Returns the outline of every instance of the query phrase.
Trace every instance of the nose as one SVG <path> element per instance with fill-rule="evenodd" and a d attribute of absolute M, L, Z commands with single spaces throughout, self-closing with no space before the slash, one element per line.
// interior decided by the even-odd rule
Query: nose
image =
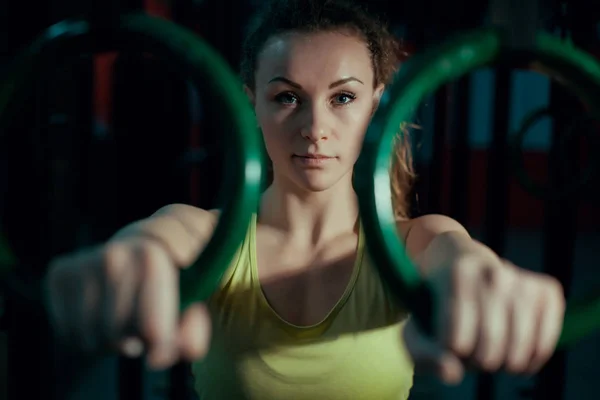
<path fill-rule="evenodd" d="M 326 111 L 318 109 L 318 107 L 314 106 L 311 108 L 307 108 L 301 130 L 301 134 L 303 138 L 312 142 L 315 143 L 328 140 L 330 133 L 330 129 L 327 124 L 327 120 Z"/>

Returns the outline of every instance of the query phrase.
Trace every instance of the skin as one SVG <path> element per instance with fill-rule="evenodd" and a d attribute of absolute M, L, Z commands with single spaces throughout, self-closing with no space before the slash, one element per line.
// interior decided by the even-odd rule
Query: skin
<path fill-rule="evenodd" d="M 322 32 L 309 34 L 291 33 L 270 39 L 260 55 L 255 87 L 245 89 L 253 104 L 273 164 L 274 182 L 262 196 L 256 237 L 259 277 L 263 290 L 274 310 L 283 318 L 297 325 L 311 325 L 323 319 L 340 297 L 349 280 L 357 242 L 358 201 L 351 184 L 352 171 L 368 124 L 385 87 L 375 82 L 370 55 L 363 41 L 347 32 Z M 49 310 L 57 332 L 90 352 L 108 346 L 135 357 L 145 348 L 150 366 L 164 369 L 180 359 L 194 360 L 203 356 L 209 345 L 210 320 L 203 304 L 194 305 L 179 317 L 177 306 L 177 270 L 191 264 L 211 235 L 219 214 L 185 205 L 170 205 L 149 218 L 125 227 L 104 246 L 55 259 L 48 274 Z M 515 267 L 469 236 L 465 229 L 452 219 L 437 214 L 398 222 L 399 235 L 408 234 L 406 249 L 437 294 L 440 313 L 435 337 L 425 337 L 410 320 L 402 334 L 417 369 L 433 371 L 448 383 L 460 382 L 467 364 L 490 372 L 502 368 L 513 373 L 533 373 L 551 357 L 560 332 L 564 311 L 562 288 L 554 278 Z M 297 155 L 323 154 L 332 158 L 320 163 L 309 163 Z"/>
<path fill-rule="evenodd" d="M 255 107 L 257 119 L 262 129 L 267 150 L 273 163 L 273 183 L 263 196 L 257 235 L 258 271 L 265 293 L 273 307 L 285 320 L 300 325 L 311 325 L 323 319 L 341 296 L 350 278 L 357 242 L 358 203 L 351 184 L 353 166 L 358 157 L 366 128 L 383 90 L 383 85 L 374 88 L 374 76 L 368 51 L 364 45 L 351 36 L 334 33 L 324 33 L 319 35 L 289 34 L 269 41 L 262 52 L 257 70 L 255 91 L 245 88 Z M 332 157 L 318 165 L 308 165 L 297 155 L 319 154 Z M 306 54 L 310 54 L 312 62 L 306 63 Z"/>

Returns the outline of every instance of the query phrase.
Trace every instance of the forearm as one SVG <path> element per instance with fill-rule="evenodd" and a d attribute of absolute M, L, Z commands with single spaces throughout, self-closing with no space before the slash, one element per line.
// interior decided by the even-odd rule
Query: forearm
<path fill-rule="evenodd" d="M 460 231 L 449 231 L 435 235 L 423 252 L 418 255 L 416 261 L 420 268 L 421 272 L 425 275 L 436 269 L 452 264 L 471 256 L 497 258 L 494 252 L 486 246 L 470 237 L 467 233 Z"/>
<path fill-rule="evenodd" d="M 184 266 L 191 264 L 204 247 L 205 244 L 211 236 L 217 219 L 214 214 L 207 211 L 193 208 L 189 206 L 174 205 L 162 208 L 153 215 L 145 219 L 127 225 L 109 239 L 109 243 L 133 239 L 131 240 L 141 239 L 155 241 L 168 250 L 177 264 Z"/>

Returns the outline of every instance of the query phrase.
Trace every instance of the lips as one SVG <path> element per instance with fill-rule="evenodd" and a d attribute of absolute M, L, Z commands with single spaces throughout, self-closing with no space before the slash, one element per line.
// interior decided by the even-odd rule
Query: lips
<path fill-rule="evenodd" d="M 301 154 L 295 155 L 293 157 L 294 161 L 305 167 L 313 168 L 317 168 L 322 167 L 327 164 L 334 161 L 336 157 L 320 154 Z"/>
<path fill-rule="evenodd" d="M 294 156 L 296 157 L 312 159 L 331 159 L 336 157 L 326 155 L 318 154 L 295 154 Z"/>

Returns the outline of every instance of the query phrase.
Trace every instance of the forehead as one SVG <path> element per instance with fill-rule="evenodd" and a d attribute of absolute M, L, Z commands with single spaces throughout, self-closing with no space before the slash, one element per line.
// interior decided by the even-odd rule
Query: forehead
<path fill-rule="evenodd" d="M 342 32 L 320 32 L 316 33 L 288 33 L 274 37 L 267 42 L 258 59 L 257 83 L 267 81 L 276 76 L 284 76 L 301 84 L 323 80 L 328 85 L 333 81 L 341 78 L 353 76 L 365 82 L 373 80 L 373 73 L 370 53 L 365 42 L 355 35 Z"/>

